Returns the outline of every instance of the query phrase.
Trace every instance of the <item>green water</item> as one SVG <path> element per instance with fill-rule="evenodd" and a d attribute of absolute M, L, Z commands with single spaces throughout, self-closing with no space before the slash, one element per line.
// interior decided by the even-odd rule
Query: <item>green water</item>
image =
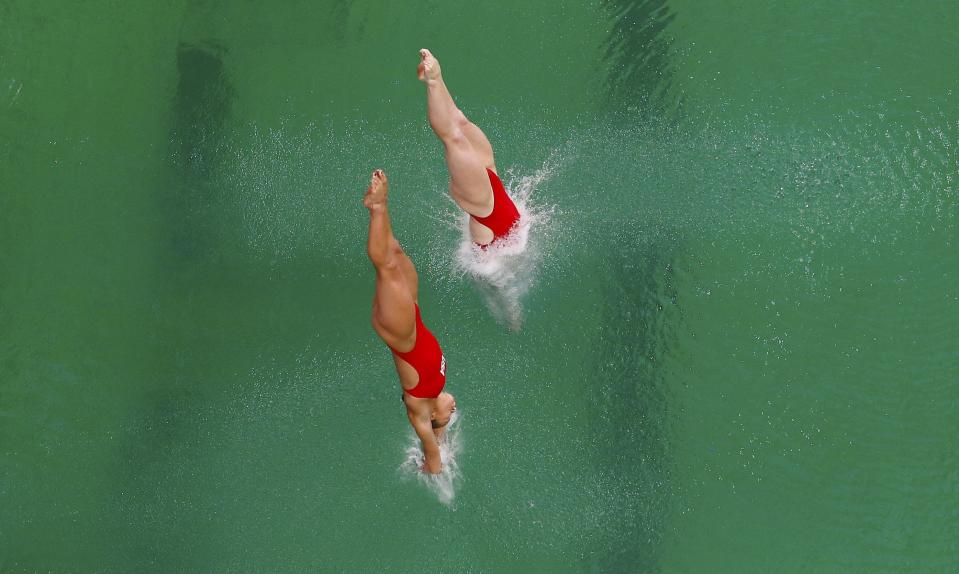
<path fill-rule="evenodd" d="M 959 287 L 959 130 L 955 58 L 959 9 L 953 3 L 604 1 L 578 3 L 299 1 L 267 6 L 250 2 L 6 2 L 0 7 L 0 572 L 953 572 L 959 569 Z M 519 333 L 506 333 L 452 262 L 459 235 L 450 217 L 441 150 L 425 122 L 423 88 L 415 79 L 416 49 L 432 48 L 460 105 L 488 133 L 509 181 L 546 173 L 532 200 L 552 212 L 550 229 L 535 241 L 544 254 Z M 452 506 L 400 472 L 409 433 L 388 354 L 368 324 L 373 279 L 364 247 L 366 216 L 359 200 L 374 166 L 390 173 L 396 233 L 420 269 L 423 309 L 449 360 L 449 386 L 461 408 L 461 477 Z"/>

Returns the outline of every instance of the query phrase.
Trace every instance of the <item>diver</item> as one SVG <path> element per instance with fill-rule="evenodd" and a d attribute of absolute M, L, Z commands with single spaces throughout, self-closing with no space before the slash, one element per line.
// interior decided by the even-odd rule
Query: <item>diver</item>
<path fill-rule="evenodd" d="M 417 72 L 418 78 L 426 84 L 428 117 L 432 130 L 444 145 L 446 162 L 450 175 L 450 193 L 455 202 L 470 216 L 469 229 L 473 242 L 484 248 L 507 237 L 520 219 L 520 213 L 505 189 L 496 171 L 492 146 L 480 128 L 471 122 L 456 106 L 442 78 L 439 63 L 429 50 L 424 49 L 420 51 L 421 60 Z"/>
<path fill-rule="evenodd" d="M 446 360 L 436 339 L 423 323 L 418 302 L 418 277 L 413 264 L 393 235 L 387 205 L 388 183 L 385 173 L 379 169 L 374 171 L 363 201 L 370 214 L 367 251 L 376 273 L 372 315 L 373 328 L 391 351 L 402 389 L 402 400 L 406 408 L 409 421 L 421 441 L 425 460 L 423 470 L 432 474 L 440 474 L 442 466 L 439 443 L 456 407 L 455 399 L 449 392 L 443 392 L 446 380 Z"/>

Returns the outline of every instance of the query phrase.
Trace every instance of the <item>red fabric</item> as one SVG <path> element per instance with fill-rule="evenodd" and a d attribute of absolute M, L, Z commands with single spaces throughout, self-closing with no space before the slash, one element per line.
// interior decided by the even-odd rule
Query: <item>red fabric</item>
<path fill-rule="evenodd" d="M 445 385 L 445 358 L 435 336 L 427 329 L 422 320 L 419 307 L 415 304 L 416 326 L 416 335 L 413 349 L 407 352 L 400 352 L 390 347 L 394 354 L 408 363 L 415 369 L 419 376 L 419 380 L 415 388 L 404 391 L 414 397 L 423 398 L 435 398 L 440 394 Z"/>
<path fill-rule="evenodd" d="M 489 228 L 493 232 L 494 237 L 491 243 L 508 235 L 520 218 L 519 211 L 507 193 L 501 181 L 495 172 L 487 168 L 488 174 L 493 191 L 494 204 L 492 213 L 485 217 L 470 216 L 478 222 Z"/>

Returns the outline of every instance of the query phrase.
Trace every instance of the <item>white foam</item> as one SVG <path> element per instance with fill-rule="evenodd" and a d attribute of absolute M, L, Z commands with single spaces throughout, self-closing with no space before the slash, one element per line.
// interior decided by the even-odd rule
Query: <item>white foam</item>
<path fill-rule="evenodd" d="M 456 459 L 462 448 L 462 438 L 459 425 L 460 411 L 455 411 L 452 416 L 440 445 L 442 468 L 441 473 L 434 475 L 421 471 L 425 461 L 419 438 L 412 431 L 409 436 L 409 444 L 406 450 L 406 458 L 399 468 L 402 477 L 406 479 L 414 479 L 425 486 L 436 495 L 440 503 L 453 507 L 457 487 L 462 480 L 462 476 Z"/>
<path fill-rule="evenodd" d="M 557 155 L 555 152 L 534 175 L 517 177 L 511 171 L 506 174 L 504 182 L 508 194 L 514 202 L 520 214 L 520 220 L 508 236 L 483 249 L 472 241 L 469 230 L 469 215 L 461 215 L 461 241 L 456 253 L 455 264 L 458 271 L 472 277 L 491 312 L 497 319 L 513 330 L 519 330 L 522 324 L 523 315 L 522 300 L 535 281 L 539 264 L 546 247 L 544 231 L 549 230 L 549 221 L 552 215 L 552 207 L 534 201 L 533 194 L 553 173 Z"/>

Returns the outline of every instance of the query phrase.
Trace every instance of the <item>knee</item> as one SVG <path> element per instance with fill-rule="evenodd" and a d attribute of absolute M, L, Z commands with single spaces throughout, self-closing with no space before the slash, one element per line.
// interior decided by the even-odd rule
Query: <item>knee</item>
<path fill-rule="evenodd" d="M 391 277 L 400 271 L 398 258 L 390 256 L 383 258 L 375 258 L 371 257 L 371 261 L 378 276 L 385 277 Z"/>
<path fill-rule="evenodd" d="M 386 250 L 378 249 L 367 249 L 368 257 L 377 272 L 389 272 L 398 268 L 398 257 L 395 251 L 391 248 Z"/>
<path fill-rule="evenodd" d="M 464 128 L 470 124 L 470 121 L 460 109 L 456 108 L 453 114 L 454 123 L 460 128 Z"/>
<path fill-rule="evenodd" d="M 442 138 L 444 145 L 449 149 L 457 150 L 469 148 L 471 144 L 463 131 L 458 126 L 454 129 L 453 129 Z"/>

